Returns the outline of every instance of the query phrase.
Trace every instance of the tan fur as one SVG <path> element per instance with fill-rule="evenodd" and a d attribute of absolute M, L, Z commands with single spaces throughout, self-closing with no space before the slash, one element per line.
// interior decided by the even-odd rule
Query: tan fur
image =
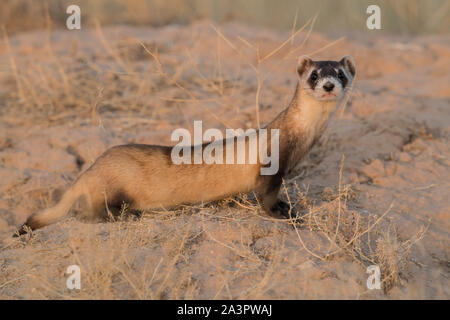
<path fill-rule="evenodd" d="M 288 174 L 307 153 L 324 129 L 330 114 L 340 101 L 318 101 L 306 93 L 299 84 L 289 106 L 267 125 L 267 129 L 279 129 L 280 135 L 279 145 L 280 165 L 278 173 L 273 176 L 260 176 L 261 164 L 221 164 L 173 164 L 171 160 L 171 147 L 148 145 L 123 145 L 110 148 L 87 170 L 79 178 L 55 206 L 31 215 L 18 234 L 26 233 L 27 228 L 36 229 L 54 223 L 66 215 L 75 201 L 83 197 L 89 205 L 85 214 L 92 218 L 106 217 L 107 210 L 115 211 L 125 202 L 132 209 L 141 210 L 153 208 L 168 208 L 182 204 L 191 204 L 221 199 L 239 193 L 256 191 L 266 212 L 274 214 L 271 209 L 276 204 L 282 178 Z M 226 148 L 224 148 L 224 160 L 226 156 Z M 235 145 L 235 159 L 237 154 Z"/>

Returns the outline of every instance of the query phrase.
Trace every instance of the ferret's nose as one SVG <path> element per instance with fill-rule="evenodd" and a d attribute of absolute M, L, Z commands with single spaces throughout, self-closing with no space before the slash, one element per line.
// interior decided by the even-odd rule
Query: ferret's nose
<path fill-rule="evenodd" d="M 333 83 L 329 82 L 328 82 L 324 84 L 323 87 L 325 91 L 330 92 L 334 89 L 335 85 Z"/>

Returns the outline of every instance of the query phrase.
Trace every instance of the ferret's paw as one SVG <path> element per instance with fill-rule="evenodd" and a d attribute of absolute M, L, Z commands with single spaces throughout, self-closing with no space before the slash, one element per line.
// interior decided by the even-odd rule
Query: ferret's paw
<path fill-rule="evenodd" d="M 290 215 L 291 207 L 288 203 L 284 202 L 286 201 L 278 200 L 276 204 L 271 208 L 272 213 L 275 215 L 280 215 L 286 218 L 290 218 Z"/>

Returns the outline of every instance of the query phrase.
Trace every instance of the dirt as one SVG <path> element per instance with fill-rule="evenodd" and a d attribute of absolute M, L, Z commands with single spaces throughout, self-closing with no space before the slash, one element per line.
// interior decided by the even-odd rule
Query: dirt
<path fill-rule="evenodd" d="M 340 40 L 305 30 L 288 39 L 292 34 L 230 23 L 220 26 L 203 21 L 186 26 L 173 25 L 159 28 L 125 26 L 76 31 L 35 31 L 16 35 L 0 45 L 0 297 L 5 299 L 30 298 L 164 299 L 169 298 L 360 299 L 449 299 L 450 156 L 450 40 L 448 36 L 403 37 L 350 34 Z M 156 212 L 146 212 L 139 218 L 125 218 L 115 222 L 89 223 L 73 217 L 18 239 L 10 238 L 14 231 L 32 213 L 54 203 L 64 189 L 108 147 L 124 143 L 171 144 L 170 133 L 178 127 L 192 129 L 194 120 L 203 120 L 203 128 L 245 128 L 257 126 L 255 102 L 260 83 L 259 110 L 261 123 L 266 123 L 286 106 L 293 94 L 296 81 L 296 60 L 300 54 L 309 54 L 315 59 L 339 59 L 346 54 L 353 55 L 357 65 L 357 78 L 346 105 L 337 111 L 321 139 L 304 162 L 295 179 L 287 181 L 283 198 L 295 199 L 295 208 L 303 215 L 321 214 L 314 227 L 305 223 L 296 226 L 265 217 L 250 195 L 213 203 Z M 368 290 L 366 268 L 373 263 L 381 265 L 384 290 Z M 66 268 L 73 264 L 80 265 L 82 289 L 69 291 L 66 286 Z M 359 234 L 357 241 L 349 242 L 359 222 L 368 224 Z M 361 241 L 375 230 L 374 238 Z M 365 232 L 381 216 L 375 227 Z M 157 62 L 148 51 L 159 56 Z"/>

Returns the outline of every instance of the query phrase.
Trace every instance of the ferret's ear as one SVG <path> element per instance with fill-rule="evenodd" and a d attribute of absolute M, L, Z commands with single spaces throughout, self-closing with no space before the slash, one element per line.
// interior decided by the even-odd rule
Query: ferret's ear
<path fill-rule="evenodd" d="M 303 55 L 304 56 L 300 56 L 298 60 L 297 71 L 299 75 L 300 76 L 301 76 L 310 68 L 313 63 L 313 61 L 309 56 Z"/>
<path fill-rule="evenodd" d="M 354 59 L 350 55 L 346 55 L 340 60 L 340 64 L 354 77 L 356 73 L 356 67 Z"/>

